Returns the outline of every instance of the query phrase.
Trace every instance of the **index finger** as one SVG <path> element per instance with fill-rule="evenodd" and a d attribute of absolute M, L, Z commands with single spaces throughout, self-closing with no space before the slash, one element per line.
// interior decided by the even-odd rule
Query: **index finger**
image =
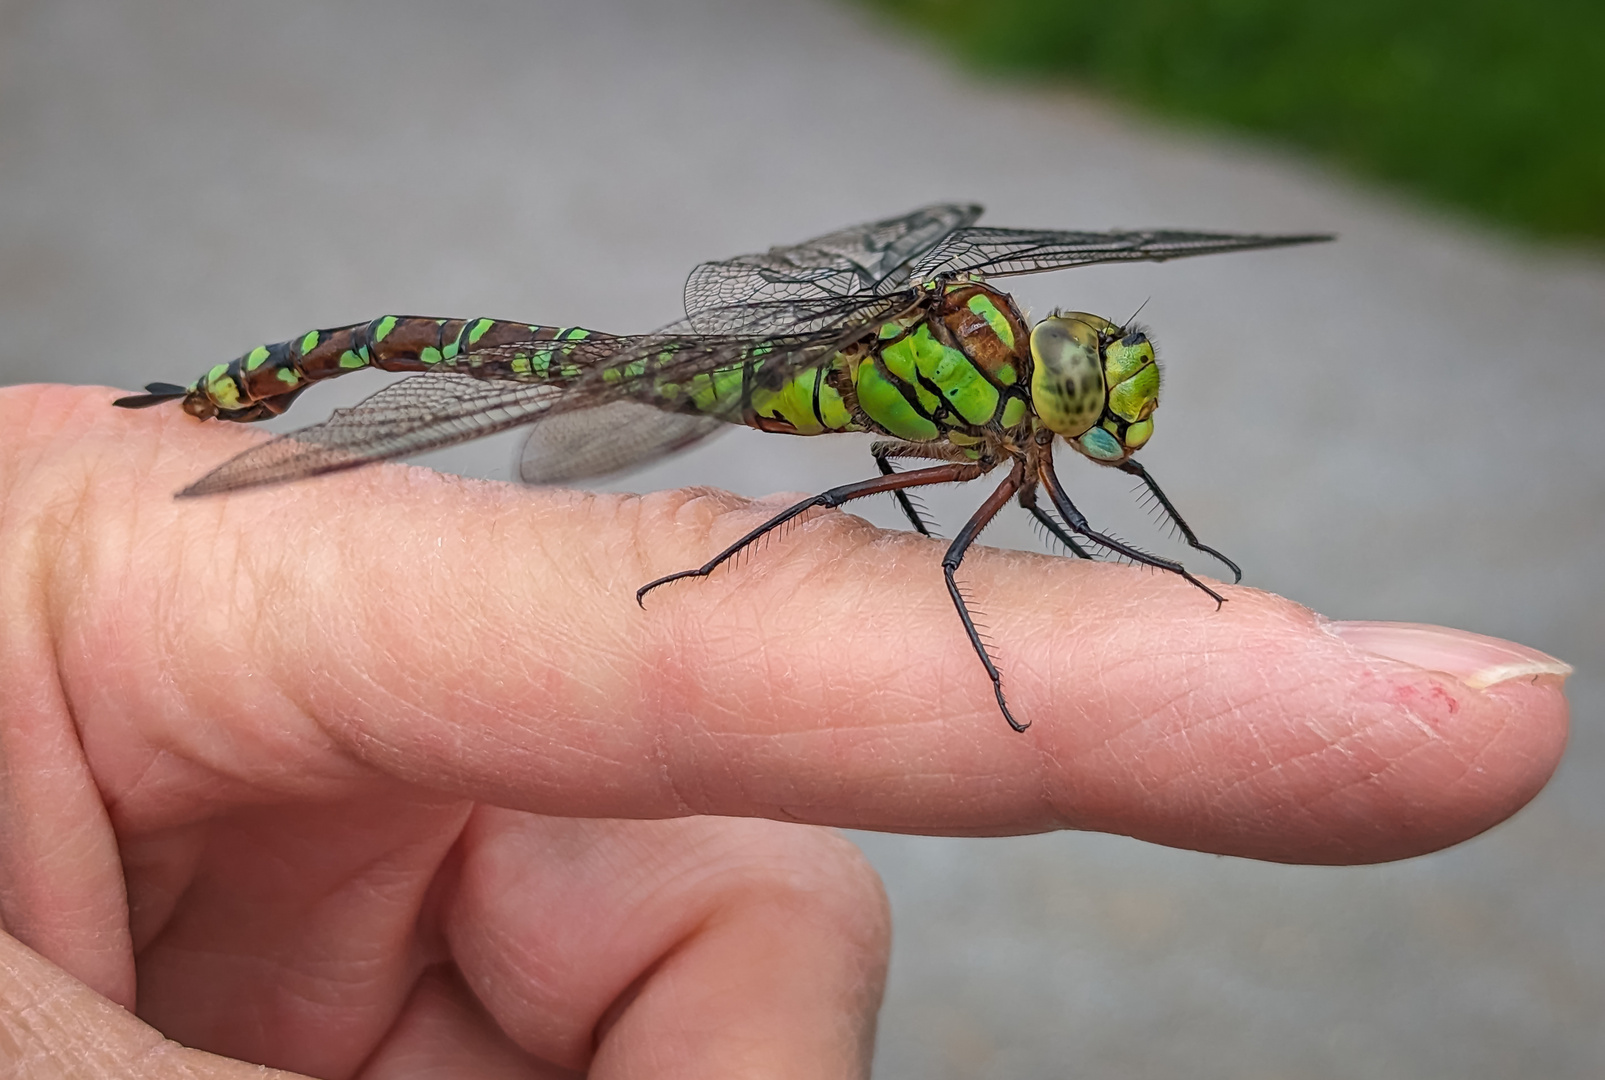
<path fill-rule="evenodd" d="M 117 414 L 99 392 L 53 390 L 20 402 L 52 445 L 30 447 L 50 467 L 18 470 L 11 507 L 44 506 L 59 541 L 46 577 L 62 682 L 79 724 L 113 747 L 160 746 L 253 789 L 337 791 L 388 780 L 546 814 L 585 816 L 755 815 L 860 828 L 963 834 L 1090 828 L 1210 851 L 1281 860 L 1347 862 L 1405 857 L 1458 841 L 1498 822 L 1534 795 L 1554 769 L 1565 740 L 1564 665 L 1514 646 L 1429 635 L 1443 656 L 1427 662 L 1384 632 L 1337 628 L 1283 598 L 1235 587 L 1221 610 L 1182 581 L 1136 568 L 974 548 L 964 568 L 967 591 L 986 614 L 1012 702 L 1035 724 L 1022 736 L 1005 727 L 942 584 L 940 544 L 831 512 L 808 518 L 737 567 L 655 591 L 639 609 L 634 590 L 652 578 L 696 565 L 775 510 L 714 492 L 682 491 L 639 497 L 525 489 L 388 466 L 276 489 L 175 503 L 170 494 L 250 437 L 178 415 Z M 170 799 L 161 778 L 143 775 L 135 799 Z"/>

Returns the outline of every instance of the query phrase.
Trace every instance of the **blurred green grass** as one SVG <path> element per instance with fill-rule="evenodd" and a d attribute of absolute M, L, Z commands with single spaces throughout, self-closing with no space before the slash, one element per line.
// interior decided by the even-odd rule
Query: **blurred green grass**
<path fill-rule="evenodd" d="M 860 0 L 933 34 L 968 63 L 990 74 L 1071 78 L 1176 117 L 1277 137 L 1312 150 L 1324 158 L 1531 234 L 1590 243 L 1605 241 L 1605 0 L 976 0 Z"/>

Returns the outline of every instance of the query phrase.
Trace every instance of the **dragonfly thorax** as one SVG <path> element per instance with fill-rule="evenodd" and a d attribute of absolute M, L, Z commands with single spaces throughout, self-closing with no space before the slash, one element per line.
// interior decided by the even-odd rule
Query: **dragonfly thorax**
<path fill-rule="evenodd" d="M 1031 385 L 1032 406 L 1042 426 L 1066 438 L 1079 452 L 1102 463 L 1119 464 L 1149 440 L 1153 427 L 1151 416 L 1158 403 L 1159 372 L 1152 344 L 1144 331 L 1119 327 L 1100 316 L 1074 312 L 1050 316 L 1037 324 L 1029 337 L 1033 363 Z"/>

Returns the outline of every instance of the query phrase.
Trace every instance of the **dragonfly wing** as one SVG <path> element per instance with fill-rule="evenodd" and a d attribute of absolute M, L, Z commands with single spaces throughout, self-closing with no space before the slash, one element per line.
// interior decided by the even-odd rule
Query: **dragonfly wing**
<path fill-rule="evenodd" d="M 712 334 L 695 332 L 689 318 L 649 334 L 626 338 L 595 339 L 563 344 L 563 359 L 572 371 L 557 398 L 545 408 L 553 416 L 626 399 L 670 412 L 699 414 L 730 422 L 743 422 L 755 389 L 776 389 L 799 374 L 829 362 L 837 351 L 871 333 L 883 322 L 916 308 L 923 298 L 917 290 L 879 296 L 832 297 L 737 304 L 720 310 L 722 322 L 733 330 Z M 474 354 L 483 363 L 501 361 L 503 353 L 528 348 L 522 345 L 498 347 Z M 698 393 L 736 374 L 739 392 Z"/>
<path fill-rule="evenodd" d="M 206 495 L 291 481 L 454 445 L 524 424 L 546 412 L 561 397 L 558 389 L 548 384 L 476 378 L 449 372 L 436 372 L 399 380 L 351 408 L 335 410 L 328 420 L 270 440 L 234 456 L 180 492 L 180 497 Z"/>
<path fill-rule="evenodd" d="M 773 313 L 756 314 L 751 306 L 719 309 L 729 326 L 750 323 L 767 328 L 754 334 L 688 336 L 674 339 L 674 346 L 639 381 L 650 379 L 652 388 L 665 381 L 683 386 L 700 376 L 744 367 L 745 393 L 726 399 L 717 414 L 734 421 L 742 420 L 754 389 L 776 390 L 792 378 L 830 362 L 838 351 L 874 332 L 881 324 L 918 309 L 924 298 L 915 289 L 883 296 L 859 296 L 807 302 L 794 301 L 779 305 L 757 305 L 761 308 L 785 307 L 786 311 L 778 326 Z"/>
<path fill-rule="evenodd" d="M 934 204 L 897 217 L 841 229 L 798 244 L 701 264 L 690 273 L 685 286 L 685 308 L 693 330 L 701 332 L 729 332 L 724 313 L 755 303 L 793 300 L 814 301 L 865 294 L 878 295 L 907 288 L 914 263 L 955 231 L 969 225 L 982 214 L 982 206 L 970 204 Z"/>
<path fill-rule="evenodd" d="M 993 276 L 1028 274 L 1104 262 L 1139 261 L 1161 261 L 1180 257 L 1284 246 L 1330 240 L 1330 234 L 1303 234 L 1291 235 L 1215 233 L 1166 230 L 1089 232 L 994 228 L 970 226 L 957 230 L 919 258 L 911 273 L 916 282 L 965 273 Z"/>
<path fill-rule="evenodd" d="M 646 335 L 504 345 L 467 352 L 427 373 L 398 381 L 351 408 L 336 410 L 328 420 L 271 440 L 238 454 L 179 493 L 198 496 L 291 481 L 451 446 L 529 423 L 625 401 L 708 422 L 684 425 L 618 462 L 619 469 L 663 451 L 663 446 L 690 445 L 692 431 L 712 432 L 719 422 L 743 420 L 755 389 L 776 389 L 789 378 L 829 361 L 838 349 L 861 336 L 883 316 L 909 307 L 910 295 L 746 305 L 741 313 L 727 316 L 730 325 L 765 326 L 765 332 L 705 335 L 688 332 L 689 319 Z M 738 392 L 696 398 L 699 377 L 707 385 L 720 373 L 739 372 Z M 534 347 L 550 353 L 543 373 L 515 374 L 519 356 L 528 364 Z M 555 475 L 532 465 L 536 477 Z"/>
<path fill-rule="evenodd" d="M 520 452 L 519 477 L 528 484 L 553 485 L 617 474 L 661 460 L 730 427 L 717 417 L 669 412 L 631 400 L 620 400 L 587 409 L 580 409 L 546 417 L 534 425 Z"/>

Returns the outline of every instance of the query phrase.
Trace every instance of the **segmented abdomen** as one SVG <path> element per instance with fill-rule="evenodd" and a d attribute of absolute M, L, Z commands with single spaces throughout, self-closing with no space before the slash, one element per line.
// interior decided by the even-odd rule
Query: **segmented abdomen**
<path fill-rule="evenodd" d="M 566 341 L 609 336 L 578 328 L 542 326 L 485 318 L 461 320 L 410 316 L 383 316 L 365 323 L 309 332 L 298 338 L 258 347 L 227 363 L 217 365 L 188 389 L 183 408 L 194 415 L 240 421 L 260 420 L 283 412 L 307 385 L 367 367 L 399 372 L 432 370 L 444 365 L 472 374 L 527 379 L 545 374 L 532 371 L 529 354 L 505 347 L 544 341 Z"/>

